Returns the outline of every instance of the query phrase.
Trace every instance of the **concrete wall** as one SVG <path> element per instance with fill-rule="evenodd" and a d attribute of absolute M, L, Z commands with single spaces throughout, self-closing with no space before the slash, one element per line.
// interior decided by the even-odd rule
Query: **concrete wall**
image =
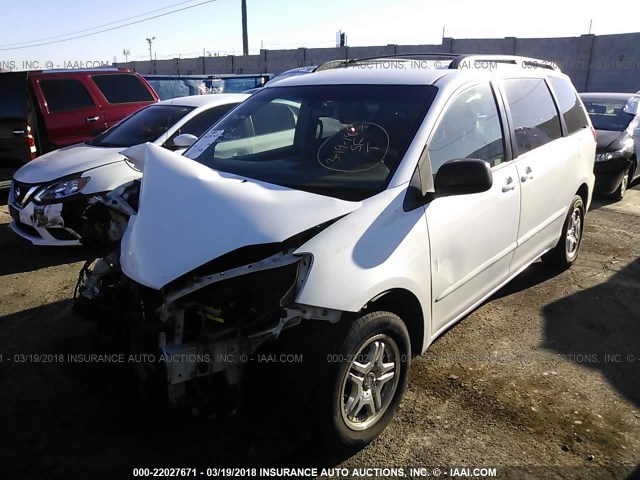
<path fill-rule="evenodd" d="M 261 50 L 259 55 L 239 56 L 209 57 L 118 63 L 118 67 L 126 67 L 144 74 L 188 74 L 277 73 L 300 66 L 317 65 L 336 59 L 359 58 L 405 53 L 468 53 L 521 55 L 553 61 L 570 76 L 579 91 L 608 91 L 635 92 L 640 90 L 640 33 L 604 36 L 584 35 L 579 37 L 545 38 L 460 39 L 446 38 L 439 45 L 397 45 L 331 48 L 303 48 L 284 50 Z"/>
<path fill-rule="evenodd" d="M 640 33 L 633 34 L 599 36 L 594 38 L 589 67 L 587 87 L 590 91 L 594 91 L 602 85 L 614 85 L 618 91 L 627 92 L 635 92 L 640 90 L 639 78 L 640 74 Z"/>

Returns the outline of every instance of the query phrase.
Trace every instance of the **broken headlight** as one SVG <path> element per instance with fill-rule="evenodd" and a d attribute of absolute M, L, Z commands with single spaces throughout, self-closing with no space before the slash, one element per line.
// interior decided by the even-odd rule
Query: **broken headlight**
<path fill-rule="evenodd" d="M 61 200 L 71 197 L 80 193 L 89 181 L 91 177 L 77 177 L 60 180 L 41 189 L 34 197 L 35 202 L 39 204 L 48 204 L 55 203 Z"/>

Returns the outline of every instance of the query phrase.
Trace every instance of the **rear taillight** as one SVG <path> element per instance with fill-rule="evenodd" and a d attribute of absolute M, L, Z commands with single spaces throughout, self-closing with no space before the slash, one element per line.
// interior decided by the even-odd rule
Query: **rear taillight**
<path fill-rule="evenodd" d="M 37 155 L 37 149 L 36 147 L 34 138 L 32 134 L 32 130 L 30 125 L 28 121 L 27 122 L 27 129 L 26 127 L 27 134 L 28 144 L 30 152 L 30 160 L 36 159 Z"/>
<path fill-rule="evenodd" d="M 591 130 L 595 141 L 597 142 L 597 133 L 594 127 L 592 126 L 591 125 Z"/>

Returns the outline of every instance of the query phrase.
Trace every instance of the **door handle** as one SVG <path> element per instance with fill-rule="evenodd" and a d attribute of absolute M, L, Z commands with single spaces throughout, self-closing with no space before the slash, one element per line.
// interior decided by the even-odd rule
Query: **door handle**
<path fill-rule="evenodd" d="M 13 135 L 19 136 L 23 136 L 25 134 L 25 130 L 15 129 L 12 131 Z"/>
<path fill-rule="evenodd" d="M 521 181 L 524 182 L 525 182 L 528 180 L 533 179 L 532 169 L 530 167 L 526 167 L 525 172 L 525 174 L 521 177 Z"/>
<path fill-rule="evenodd" d="M 508 177 L 506 181 L 506 185 L 502 187 L 502 192 L 506 193 L 515 189 L 515 183 L 512 178 L 513 177 Z"/>
<path fill-rule="evenodd" d="M 90 116 L 85 118 L 88 123 L 91 122 L 97 122 L 99 120 L 99 116 Z"/>

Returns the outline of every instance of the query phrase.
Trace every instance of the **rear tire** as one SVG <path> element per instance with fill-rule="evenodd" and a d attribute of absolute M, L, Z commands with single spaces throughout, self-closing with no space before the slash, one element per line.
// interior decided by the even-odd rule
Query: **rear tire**
<path fill-rule="evenodd" d="M 581 244 L 583 234 L 585 211 L 583 202 L 581 196 L 575 195 L 572 201 L 565 221 L 560 239 L 554 248 L 542 256 L 543 263 L 553 268 L 564 270 L 570 267 L 577 258 Z"/>

